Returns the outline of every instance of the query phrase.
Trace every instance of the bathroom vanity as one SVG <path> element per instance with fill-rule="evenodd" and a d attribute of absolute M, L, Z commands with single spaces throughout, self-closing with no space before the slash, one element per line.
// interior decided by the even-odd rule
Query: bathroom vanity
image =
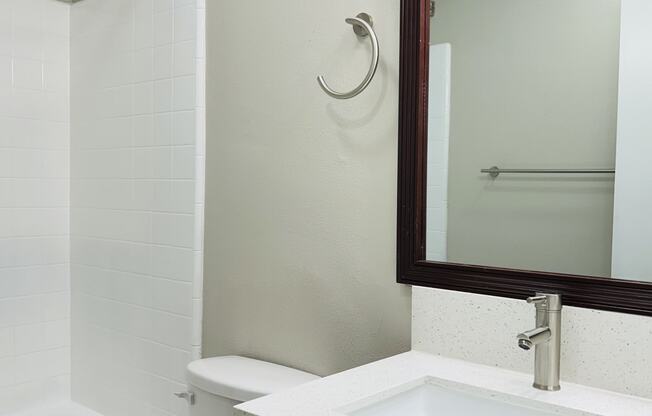
<path fill-rule="evenodd" d="M 487 416 L 647 416 L 652 415 L 652 400 L 644 399 L 568 383 L 564 383 L 562 391 L 551 393 L 532 389 L 530 375 L 412 351 L 305 384 L 290 390 L 245 403 L 236 407 L 236 415 L 248 416 L 454 416 L 479 414 Z"/>

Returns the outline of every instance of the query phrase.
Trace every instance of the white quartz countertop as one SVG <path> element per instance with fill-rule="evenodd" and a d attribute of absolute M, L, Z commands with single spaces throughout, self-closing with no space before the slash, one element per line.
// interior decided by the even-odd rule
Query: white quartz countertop
<path fill-rule="evenodd" d="M 477 387 L 591 414 L 603 416 L 652 416 L 652 400 L 645 399 L 568 383 L 562 382 L 562 390 L 558 392 L 544 392 L 532 388 L 532 375 L 525 374 L 432 355 L 415 351 L 411 351 L 302 385 L 292 389 L 255 400 L 236 406 L 235 415 L 266 416 L 342 416 L 340 409 L 358 401 L 369 398 L 426 377 L 432 377 Z"/>

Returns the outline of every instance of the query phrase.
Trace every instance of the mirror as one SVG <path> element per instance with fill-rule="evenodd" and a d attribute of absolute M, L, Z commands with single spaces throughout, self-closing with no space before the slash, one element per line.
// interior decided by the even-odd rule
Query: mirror
<path fill-rule="evenodd" d="M 652 4 L 644 0 L 436 0 L 436 11 L 430 22 L 425 219 L 425 261 L 440 262 L 652 282 L 652 255 L 648 236 L 652 235 L 652 165 L 648 160 L 652 150 L 652 49 L 647 43 L 652 39 Z"/>

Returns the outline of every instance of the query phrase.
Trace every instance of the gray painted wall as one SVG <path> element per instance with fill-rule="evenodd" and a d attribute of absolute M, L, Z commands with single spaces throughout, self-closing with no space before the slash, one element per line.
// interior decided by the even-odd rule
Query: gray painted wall
<path fill-rule="evenodd" d="M 410 289 L 395 284 L 395 253 L 399 2 L 362 0 L 255 2 L 229 0 L 207 3 L 207 199 L 205 250 L 204 355 L 243 354 L 325 375 L 410 349 Z M 374 16 L 382 50 L 379 72 L 368 91 L 348 102 L 330 99 L 317 87 L 316 76 L 323 73 L 336 89 L 352 88 L 365 75 L 370 55 L 368 43 L 358 41 L 344 19 L 365 10 Z"/>
<path fill-rule="evenodd" d="M 614 167 L 615 154 L 620 18 L 620 0 L 491 0 L 437 0 L 437 13 L 432 26 L 432 43 L 452 43 L 452 81 L 448 229 L 448 261 L 562 272 L 609 276 L 610 270 L 613 205 L 613 177 L 576 177 L 504 176 L 494 181 L 479 173 L 479 169 L 492 166 L 562 168 Z"/>

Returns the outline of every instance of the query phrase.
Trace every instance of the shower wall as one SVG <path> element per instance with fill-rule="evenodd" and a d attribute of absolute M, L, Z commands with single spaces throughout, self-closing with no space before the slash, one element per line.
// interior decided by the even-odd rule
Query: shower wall
<path fill-rule="evenodd" d="M 70 355 L 69 329 L 69 141 L 69 30 L 69 5 L 52 0 L 0 0 L 0 415 L 44 402 L 66 399 L 69 393 Z"/>
<path fill-rule="evenodd" d="M 174 397 L 172 393 L 184 390 L 184 368 L 189 361 L 200 356 L 204 141 L 203 80 L 203 2 L 192 0 L 84 0 L 71 7 L 71 92 L 72 158 L 71 221 L 72 319 L 72 398 L 106 416 L 147 415 L 185 415 L 187 403 Z"/>
<path fill-rule="evenodd" d="M 622 23 L 619 90 L 618 127 L 616 159 L 616 178 L 615 187 L 612 271 L 613 276 L 645 281 L 652 281 L 652 261 L 649 248 L 649 237 L 652 232 L 652 224 L 649 219 L 652 208 L 652 197 L 648 191 L 652 184 L 652 168 L 649 162 L 649 156 L 652 152 L 652 121 L 648 115 L 652 100 L 652 85 L 648 80 L 652 65 L 652 47 L 649 40 L 652 35 L 652 28 L 649 23 L 652 16 L 652 3 L 644 0 L 624 0 L 622 4 Z"/>

